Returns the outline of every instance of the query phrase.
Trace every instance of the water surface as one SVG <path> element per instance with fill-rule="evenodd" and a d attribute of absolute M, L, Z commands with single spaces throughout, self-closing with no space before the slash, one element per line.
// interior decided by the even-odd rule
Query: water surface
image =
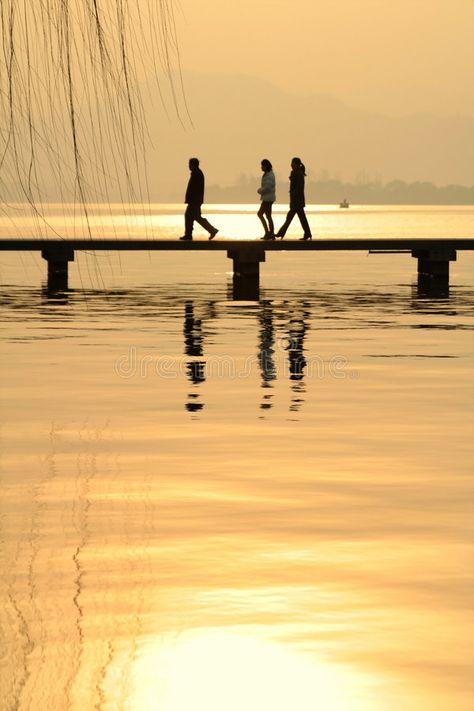
<path fill-rule="evenodd" d="M 230 263 L 223 254 L 123 254 L 79 255 L 71 269 L 70 292 L 51 295 L 42 285 L 46 265 L 37 254 L 3 254 L 1 275 L 2 363 L 2 627 L 4 639 L 1 686 L 5 709 L 108 709 L 183 711 L 311 709 L 439 711 L 472 709 L 472 468 L 473 256 L 463 252 L 452 265 L 450 293 L 439 298 L 418 292 L 415 261 L 408 255 L 369 255 L 362 253 L 274 253 L 263 266 L 261 302 L 233 302 L 229 297 Z M 343 236 L 472 236 L 472 209 L 389 208 L 325 209 L 310 213 L 314 231 Z M 255 215 L 245 206 L 212 216 L 229 236 L 258 235 Z M 157 225 L 180 235 L 179 208 L 151 207 Z M 93 212 L 92 220 L 125 231 L 127 220 L 104 209 Z M 61 233 L 72 235 L 74 224 L 63 206 L 48 213 Z M 24 217 L 15 224 L 20 234 L 29 227 Z M 135 237 L 150 229 L 137 221 Z"/>

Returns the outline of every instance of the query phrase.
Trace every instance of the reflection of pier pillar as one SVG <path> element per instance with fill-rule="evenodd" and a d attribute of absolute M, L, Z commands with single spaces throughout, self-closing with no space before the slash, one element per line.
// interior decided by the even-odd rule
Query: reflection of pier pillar
<path fill-rule="evenodd" d="M 265 250 L 251 250 L 239 249 L 237 250 L 229 250 L 226 255 L 233 260 L 233 296 L 234 300 L 259 300 L 259 294 L 260 263 L 265 261 Z"/>
<path fill-rule="evenodd" d="M 420 291 L 447 291 L 449 287 L 449 265 L 450 261 L 456 261 L 457 256 L 456 250 L 450 249 L 417 249 L 412 251 L 412 256 L 418 259 L 418 286 Z"/>
<path fill-rule="evenodd" d="M 66 244 L 47 247 L 42 250 L 42 257 L 48 262 L 48 280 L 47 285 L 49 291 L 58 291 L 67 290 L 68 286 L 68 261 L 74 261 L 74 250 Z"/>

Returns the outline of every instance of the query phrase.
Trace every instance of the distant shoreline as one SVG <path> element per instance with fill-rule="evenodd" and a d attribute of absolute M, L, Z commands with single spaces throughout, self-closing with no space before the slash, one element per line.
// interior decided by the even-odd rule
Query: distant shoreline
<path fill-rule="evenodd" d="M 438 186 L 428 182 L 408 182 L 396 180 L 383 184 L 378 182 L 356 183 L 348 183 L 337 180 L 314 181 L 308 180 L 306 186 L 307 203 L 332 204 L 338 205 L 346 198 L 349 204 L 370 205 L 467 205 L 474 205 L 474 186 L 450 185 Z M 247 178 L 236 185 L 225 187 L 209 185 L 206 191 L 206 202 L 227 204 L 257 202 L 256 187 L 259 184 L 257 178 Z M 279 182 L 278 197 L 279 202 L 286 202 L 287 180 Z"/>

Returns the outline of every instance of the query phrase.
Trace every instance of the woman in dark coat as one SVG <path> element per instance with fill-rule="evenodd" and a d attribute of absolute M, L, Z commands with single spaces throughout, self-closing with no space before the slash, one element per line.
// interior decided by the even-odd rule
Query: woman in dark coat
<path fill-rule="evenodd" d="M 294 157 L 291 162 L 291 173 L 289 177 L 290 183 L 290 208 L 285 221 L 281 228 L 278 230 L 277 237 L 283 238 L 294 216 L 298 215 L 301 224 L 304 232 L 303 240 L 311 240 L 312 236 L 308 221 L 304 210 L 305 204 L 305 196 L 304 192 L 305 180 L 305 168 L 299 157 Z"/>

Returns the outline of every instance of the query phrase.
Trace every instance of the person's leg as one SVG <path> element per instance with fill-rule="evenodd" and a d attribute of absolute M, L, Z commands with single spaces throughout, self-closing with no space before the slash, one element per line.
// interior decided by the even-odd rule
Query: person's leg
<path fill-rule="evenodd" d="M 265 204 L 267 203 L 262 202 L 257 213 L 257 215 L 259 218 L 261 222 L 264 229 L 264 233 L 265 237 L 268 234 L 269 230 L 266 221 L 264 217 L 266 211 L 265 210 Z"/>
<path fill-rule="evenodd" d="M 195 217 L 195 221 L 203 227 L 207 231 L 213 236 L 218 232 L 218 229 L 211 225 L 211 224 L 206 218 L 202 217 L 201 213 L 201 209 L 199 208 Z"/>
<path fill-rule="evenodd" d="M 276 236 L 283 238 L 284 237 L 289 226 L 292 220 L 296 213 L 296 210 L 290 207 L 290 209 L 287 214 L 284 224 L 282 225 L 278 231 Z"/>
<path fill-rule="evenodd" d="M 185 215 L 185 237 L 191 239 L 192 239 L 193 225 L 195 213 L 195 208 L 192 204 L 188 204 L 186 208 Z"/>
<path fill-rule="evenodd" d="M 304 208 L 300 208 L 297 212 L 300 222 L 304 232 L 304 237 L 309 238 L 313 237 L 312 236 L 311 230 L 305 213 Z"/>
<path fill-rule="evenodd" d="M 274 225 L 272 217 L 272 208 L 273 202 L 265 202 L 264 204 L 266 207 L 266 216 L 268 223 L 268 230 L 270 235 L 274 235 Z"/>

